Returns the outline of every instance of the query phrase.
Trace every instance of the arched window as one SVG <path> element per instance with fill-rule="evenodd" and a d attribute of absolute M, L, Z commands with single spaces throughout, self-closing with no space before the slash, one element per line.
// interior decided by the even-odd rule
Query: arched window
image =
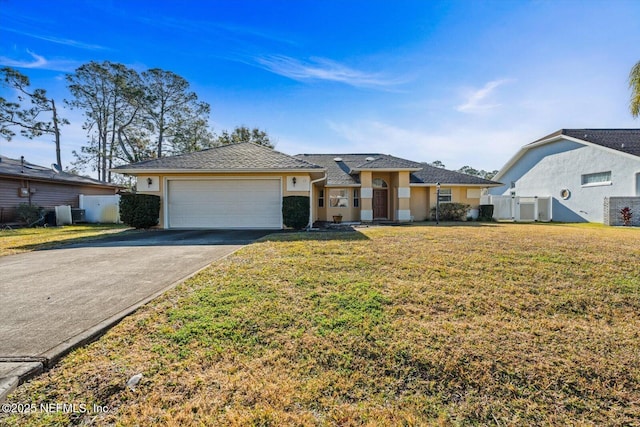
<path fill-rule="evenodd" d="M 374 188 L 387 188 L 387 183 L 381 178 L 374 178 L 372 182 Z"/>

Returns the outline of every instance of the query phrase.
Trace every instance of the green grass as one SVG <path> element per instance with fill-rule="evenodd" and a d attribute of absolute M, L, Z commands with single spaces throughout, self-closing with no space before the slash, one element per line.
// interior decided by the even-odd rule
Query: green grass
<path fill-rule="evenodd" d="M 638 272 L 640 230 L 625 228 L 492 224 L 483 226 L 387 227 L 364 229 L 357 233 L 282 234 L 249 246 L 205 270 L 126 319 L 98 341 L 67 356 L 56 368 L 19 388 L 8 403 L 54 402 L 109 406 L 107 414 L 38 413 L 0 418 L 10 425 L 292 425 L 634 425 L 640 418 L 640 279 Z M 136 391 L 125 390 L 126 379 L 139 371 L 145 375 Z"/>
<path fill-rule="evenodd" d="M 126 230 L 128 227 L 123 225 L 103 224 L 88 224 L 86 225 L 79 225 L 56 227 L 21 228 L 17 229 L 0 231 L 0 256 L 4 256 L 8 255 L 53 247 L 65 243 L 72 243 L 84 240 L 96 238 L 105 235 Z"/>

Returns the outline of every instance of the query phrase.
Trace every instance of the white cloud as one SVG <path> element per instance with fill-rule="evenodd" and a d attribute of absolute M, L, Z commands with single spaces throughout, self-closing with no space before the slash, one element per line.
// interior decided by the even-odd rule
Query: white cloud
<path fill-rule="evenodd" d="M 468 94 L 464 103 L 456 107 L 457 111 L 465 113 L 480 113 L 495 109 L 502 105 L 498 103 L 489 103 L 488 100 L 497 88 L 505 84 L 514 81 L 511 79 L 500 79 L 491 81 L 485 84 L 483 88 L 475 90 Z"/>
<path fill-rule="evenodd" d="M 47 41 L 58 44 L 79 48 L 89 50 L 102 50 L 107 48 L 99 45 L 86 43 L 75 40 L 62 38 L 49 35 L 31 33 L 10 28 L 5 28 L 2 30 L 9 32 L 27 36 L 33 38 Z"/>
<path fill-rule="evenodd" d="M 37 69 L 42 69 L 67 72 L 72 71 L 81 65 L 80 63 L 76 61 L 55 59 L 56 60 L 50 60 L 27 49 L 26 51 L 32 59 L 28 60 L 18 60 L 3 56 L 0 56 L 0 65 L 18 68 Z"/>
<path fill-rule="evenodd" d="M 323 58 L 312 58 L 311 62 L 304 62 L 294 58 L 282 55 L 272 55 L 254 58 L 260 67 L 273 73 L 284 76 L 297 81 L 314 80 L 322 80 L 338 82 L 357 87 L 384 87 L 393 86 L 402 83 L 400 79 L 394 80 L 385 78 L 379 74 L 369 73 L 353 69 L 334 61 Z"/>
<path fill-rule="evenodd" d="M 12 67 L 27 68 L 40 68 L 45 67 L 47 63 L 46 59 L 42 56 L 38 55 L 28 49 L 27 52 L 33 59 L 30 61 L 14 60 L 10 58 L 4 56 L 0 57 L 0 64 Z"/>

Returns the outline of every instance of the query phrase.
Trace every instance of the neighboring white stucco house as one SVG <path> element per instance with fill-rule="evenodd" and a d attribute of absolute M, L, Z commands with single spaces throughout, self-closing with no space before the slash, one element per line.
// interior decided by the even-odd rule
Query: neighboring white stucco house
<path fill-rule="evenodd" d="M 505 185 L 488 190 L 491 195 L 523 197 L 552 197 L 552 220 L 562 222 L 603 222 L 603 206 L 605 197 L 627 197 L 640 196 L 640 129 L 562 129 L 522 147 L 514 157 L 510 159 L 493 179 Z"/>

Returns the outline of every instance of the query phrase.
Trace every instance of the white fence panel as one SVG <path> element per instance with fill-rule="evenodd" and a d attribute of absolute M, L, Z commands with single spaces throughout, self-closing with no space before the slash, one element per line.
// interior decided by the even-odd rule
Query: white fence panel
<path fill-rule="evenodd" d="M 490 204 L 494 204 L 494 211 L 493 218 L 497 220 L 514 220 L 514 212 L 513 208 L 514 202 L 513 198 L 510 196 L 490 196 Z"/>
<path fill-rule="evenodd" d="M 498 220 L 508 220 L 528 222 L 535 221 L 551 221 L 552 217 L 552 197 L 516 197 L 508 196 L 490 195 L 487 199 L 483 200 L 482 204 L 492 204 L 494 207 L 493 219 Z"/>
<path fill-rule="evenodd" d="M 119 207 L 120 195 L 114 195 L 104 196 L 96 195 L 79 195 L 79 208 L 85 210 L 85 220 L 90 223 L 120 223 Z"/>

